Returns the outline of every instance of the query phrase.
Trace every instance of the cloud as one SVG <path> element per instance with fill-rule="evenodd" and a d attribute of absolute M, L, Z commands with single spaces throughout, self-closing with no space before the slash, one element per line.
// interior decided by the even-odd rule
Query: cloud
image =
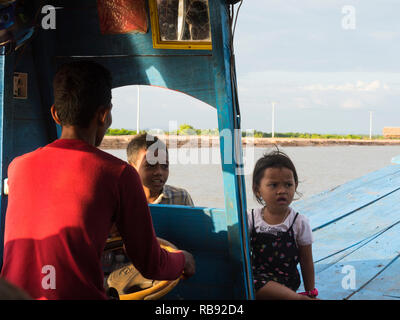
<path fill-rule="evenodd" d="M 347 109 L 358 109 L 362 107 L 363 105 L 362 101 L 359 100 L 359 99 L 349 98 L 351 99 L 346 99 L 346 100 L 342 102 L 341 107 Z"/>
<path fill-rule="evenodd" d="M 395 40 L 395 39 L 400 37 L 400 33 L 399 32 L 381 31 L 375 31 L 377 32 L 373 32 L 369 33 L 369 37 L 373 38 L 374 40 L 383 41 L 390 41 Z"/>
<path fill-rule="evenodd" d="M 239 96 L 241 108 L 245 111 L 251 110 L 251 114 L 271 109 L 271 101 L 277 101 L 277 109 L 282 110 L 301 110 L 306 111 L 315 110 L 317 114 L 331 110 L 339 112 L 361 112 L 365 110 L 385 110 L 399 101 L 400 97 L 400 73 L 364 72 L 295 72 L 261 70 L 241 75 L 238 80 Z"/>
<path fill-rule="evenodd" d="M 297 108 L 302 109 L 306 109 L 310 108 L 311 104 L 309 100 L 303 97 L 297 97 L 293 98 L 293 103 Z"/>
<path fill-rule="evenodd" d="M 369 83 L 359 80 L 354 83 L 347 83 L 340 85 L 332 85 L 314 84 L 302 87 L 303 90 L 310 91 L 330 91 L 353 92 L 361 91 L 368 92 L 372 92 L 376 91 L 381 88 L 388 90 L 391 88 L 386 84 L 381 85 L 381 83 L 379 80 L 375 80 Z"/>

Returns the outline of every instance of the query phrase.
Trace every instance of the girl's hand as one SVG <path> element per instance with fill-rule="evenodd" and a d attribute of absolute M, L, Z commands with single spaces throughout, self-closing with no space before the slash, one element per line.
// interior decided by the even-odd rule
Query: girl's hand
<path fill-rule="evenodd" d="M 313 290 L 306 291 L 304 292 L 300 292 L 299 294 L 308 296 L 308 297 L 312 298 L 316 298 L 318 295 L 318 291 L 315 287 Z"/>
<path fill-rule="evenodd" d="M 298 246 L 299 250 L 299 257 L 301 269 L 304 285 L 304 287 L 306 291 L 310 291 L 314 289 L 315 287 L 315 277 L 313 260 L 312 253 L 312 245 L 307 245 L 305 246 Z"/>

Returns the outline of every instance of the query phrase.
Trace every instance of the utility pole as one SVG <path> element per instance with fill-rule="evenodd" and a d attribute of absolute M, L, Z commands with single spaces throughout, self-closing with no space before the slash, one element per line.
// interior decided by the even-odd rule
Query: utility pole
<path fill-rule="evenodd" d="M 140 87 L 138 84 L 137 89 L 137 134 L 141 133 L 140 132 Z"/>
<path fill-rule="evenodd" d="M 271 129 L 272 133 L 272 138 L 274 138 L 275 130 L 275 102 L 272 102 L 272 131 Z"/>
<path fill-rule="evenodd" d="M 369 111 L 370 117 L 370 125 L 369 134 L 369 138 L 372 139 L 372 111 Z"/>

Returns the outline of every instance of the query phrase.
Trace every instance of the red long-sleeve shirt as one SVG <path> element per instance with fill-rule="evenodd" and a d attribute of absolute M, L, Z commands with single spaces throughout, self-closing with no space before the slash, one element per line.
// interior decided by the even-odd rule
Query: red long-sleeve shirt
<path fill-rule="evenodd" d="M 44 147 L 15 159 L 10 165 L 8 171 L 9 194 L 5 225 L 3 267 L 1 276 L 10 282 L 23 289 L 35 299 L 106 299 L 103 287 L 103 273 L 101 267 L 101 256 L 113 222 L 115 222 L 124 242 L 128 256 L 136 267 L 146 278 L 170 280 L 178 278 L 184 267 L 184 257 L 182 253 L 170 253 L 160 247 L 156 238 L 149 210 L 140 179 L 136 171 L 127 163 L 80 140 L 60 139 Z"/>

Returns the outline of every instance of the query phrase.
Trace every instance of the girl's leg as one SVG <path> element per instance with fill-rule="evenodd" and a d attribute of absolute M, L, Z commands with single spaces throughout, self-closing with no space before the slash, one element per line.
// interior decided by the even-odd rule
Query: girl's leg
<path fill-rule="evenodd" d="M 291 289 L 277 282 L 273 281 L 268 281 L 265 285 L 256 292 L 256 299 L 259 300 L 312 300 L 307 296 L 298 294 Z"/>

